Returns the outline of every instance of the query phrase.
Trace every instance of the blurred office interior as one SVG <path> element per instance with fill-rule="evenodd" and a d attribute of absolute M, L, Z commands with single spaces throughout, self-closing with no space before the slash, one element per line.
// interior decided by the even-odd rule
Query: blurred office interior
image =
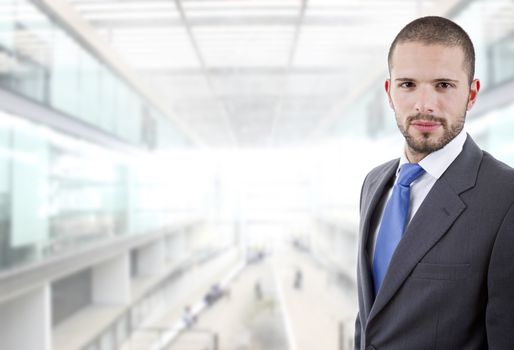
<path fill-rule="evenodd" d="M 357 307 L 355 274 L 360 186 L 366 173 L 377 164 L 399 156 L 403 143 L 382 87 L 387 75 L 387 50 L 396 33 L 412 19 L 426 15 L 443 15 L 462 25 L 474 42 L 477 55 L 476 76 L 483 82 L 477 105 L 467 116 L 466 130 L 481 147 L 513 167 L 514 161 L 514 0 L 0 0 L 0 341 L 2 350 L 134 350 L 138 349 L 231 350 L 352 350 L 353 323 Z"/>

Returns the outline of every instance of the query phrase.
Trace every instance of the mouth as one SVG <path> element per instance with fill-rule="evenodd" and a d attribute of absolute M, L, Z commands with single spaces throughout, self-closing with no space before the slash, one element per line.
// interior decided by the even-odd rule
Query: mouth
<path fill-rule="evenodd" d="M 439 122 L 431 121 L 415 120 L 411 122 L 411 125 L 416 129 L 421 132 L 426 133 L 432 132 L 438 129 L 442 124 Z"/>

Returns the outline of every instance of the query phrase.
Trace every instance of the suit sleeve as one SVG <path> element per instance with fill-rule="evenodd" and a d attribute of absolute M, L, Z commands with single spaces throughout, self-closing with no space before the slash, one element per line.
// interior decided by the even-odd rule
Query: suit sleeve
<path fill-rule="evenodd" d="M 360 315 L 361 314 L 357 313 L 355 325 L 354 338 L 354 348 L 355 350 L 359 350 L 360 348 L 361 334 L 361 328 Z M 361 189 L 359 204 L 359 212 L 363 211 L 362 210 L 362 204 L 363 194 L 369 174 L 368 174 L 364 180 Z M 358 276 L 358 271 L 357 274 Z"/>
<path fill-rule="evenodd" d="M 364 189 L 366 185 L 366 182 L 369 176 L 369 174 L 367 174 L 361 186 L 360 196 L 359 203 L 359 213 L 361 213 L 362 209 L 362 205 Z"/>
<path fill-rule="evenodd" d="M 359 314 L 358 312 L 356 319 L 355 325 L 354 340 L 354 348 L 355 350 L 359 350 L 360 348 L 361 329 L 361 326 Z"/>
<path fill-rule="evenodd" d="M 514 203 L 509 209 L 503 220 L 497 235 L 492 252 L 489 268 L 488 277 L 488 302 L 486 312 L 486 322 L 488 343 L 489 349 L 514 349 L 514 337 L 512 333 L 514 329 L 514 228 Z"/>

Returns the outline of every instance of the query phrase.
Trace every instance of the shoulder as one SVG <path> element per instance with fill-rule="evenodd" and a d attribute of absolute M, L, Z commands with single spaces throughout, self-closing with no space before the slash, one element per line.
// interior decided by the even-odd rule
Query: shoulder
<path fill-rule="evenodd" d="M 514 191 L 514 168 L 495 158 L 492 155 L 485 151 L 483 151 L 483 156 L 482 163 L 480 167 L 479 176 L 484 179 L 490 181 L 494 182 L 496 186 L 500 186 L 509 191 Z"/>
<path fill-rule="evenodd" d="M 394 159 L 378 166 L 374 168 L 369 172 L 364 180 L 363 184 L 361 188 L 361 199 L 360 203 L 362 208 L 363 201 L 376 191 L 378 184 L 383 183 L 386 179 L 391 177 L 394 173 L 399 163 L 399 159 Z"/>
<path fill-rule="evenodd" d="M 504 212 L 514 204 L 514 169 L 508 165 L 498 160 L 488 153 L 483 150 L 483 156 L 477 176 L 475 188 L 477 196 L 476 198 L 480 198 L 480 205 L 486 210 L 492 210 L 500 212 Z"/>
<path fill-rule="evenodd" d="M 365 180 L 365 183 L 371 181 L 372 181 L 381 176 L 386 172 L 390 172 L 391 170 L 396 169 L 399 163 L 399 158 L 397 158 L 381 164 L 375 167 L 370 171 L 368 173 Z"/>

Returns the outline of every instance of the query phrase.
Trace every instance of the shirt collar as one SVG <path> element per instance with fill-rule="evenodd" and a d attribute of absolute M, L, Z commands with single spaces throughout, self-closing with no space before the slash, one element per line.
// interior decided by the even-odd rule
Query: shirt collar
<path fill-rule="evenodd" d="M 459 134 L 446 145 L 439 150 L 431 153 L 421 160 L 419 164 L 428 174 L 437 179 L 442 175 L 451 164 L 455 160 L 462 150 L 467 137 L 467 132 L 463 129 Z M 396 174 L 398 177 L 399 170 L 402 165 L 409 162 L 405 155 L 405 151 L 403 151 Z"/>

